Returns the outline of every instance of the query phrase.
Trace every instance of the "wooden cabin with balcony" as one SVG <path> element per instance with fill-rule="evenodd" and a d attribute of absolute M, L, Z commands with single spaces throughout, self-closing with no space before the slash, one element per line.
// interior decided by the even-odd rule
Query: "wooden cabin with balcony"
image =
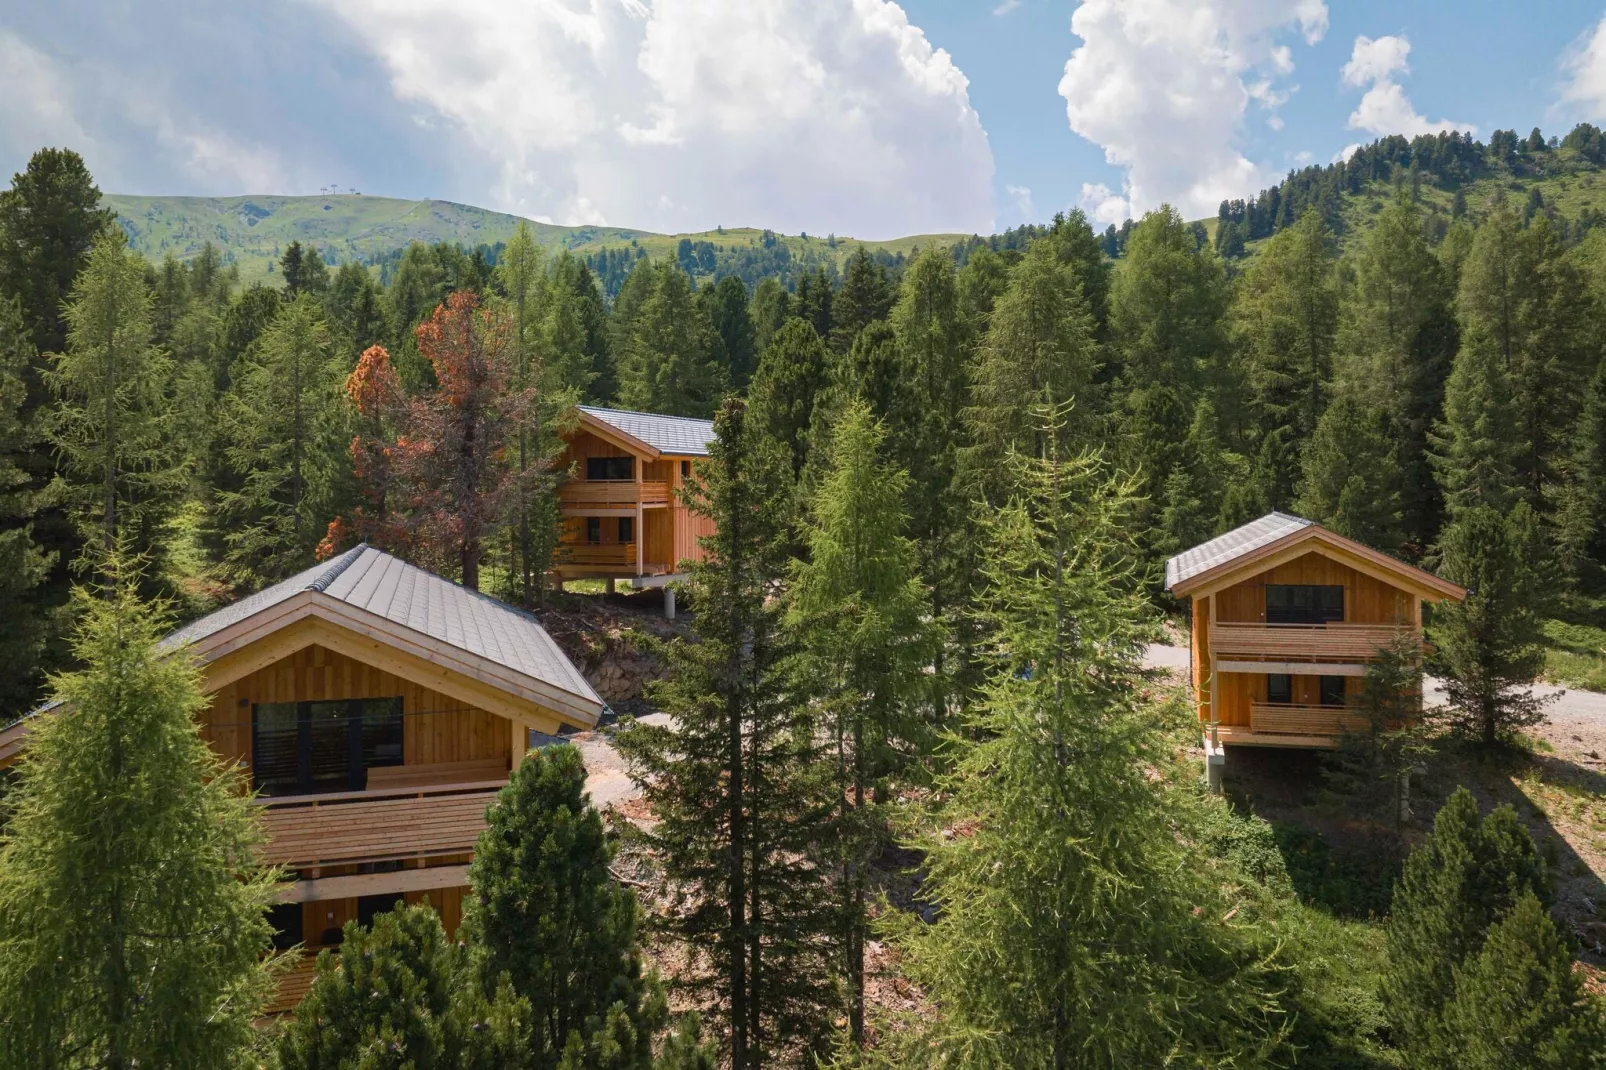
<path fill-rule="evenodd" d="M 667 612 L 673 616 L 673 590 L 666 585 L 678 576 L 680 562 L 700 560 L 703 554 L 698 539 L 712 533 L 712 522 L 691 513 L 682 500 L 681 489 L 714 438 L 712 421 L 578 405 L 575 429 L 565 436 L 565 450 L 558 462 L 571 476 L 558 490 L 564 529 L 554 568 L 560 580 L 583 578 L 627 579 L 637 586 L 664 586 Z"/>
<path fill-rule="evenodd" d="M 399 902 L 430 901 L 451 933 L 461 919 L 469 863 L 491 803 L 535 738 L 594 726 L 605 707 L 585 678 L 532 616 L 366 546 L 361 546 L 189 624 L 164 640 L 164 647 L 187 651 L 201 666 L 212 701 L 202 720 L 201 733 L 218 753 L 248 773 L 268 836 L 260 857 L 288 874 L 272 916 L 278 946 L 306 951 L 299 967 L 285 976 L 271 1012 L 293 1008 L 311 985 L 315 952 L 338 944 L 347 921 L 367 923 Z M 15 760 L 36 717 L 71 714 L 47 707 L 0 731 L 0 768 Z"/>
<path fill-rule="evenodd" d="M 1227 746 L 1333 748 L 1344 734 L 1363 725 L 1353 707 L 1369 664 L 1383 649 L 1405 636 L 1421 649 L 1424 602 L 1459 601 L 1467 594 L 1462 587 L 1325 529 L 1309 520 L 1274 512 L 1172 558 L 1166 564 L 1166 589 L 1191 601 L 1191 679 L 1204 738 L 1210 783 L 1218 788 Z"/>

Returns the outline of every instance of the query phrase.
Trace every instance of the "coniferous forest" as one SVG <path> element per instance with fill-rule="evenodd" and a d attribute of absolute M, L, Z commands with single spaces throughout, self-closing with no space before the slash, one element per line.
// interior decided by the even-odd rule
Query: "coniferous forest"
<path fill-rule="evenodd" d="M 0 198 L 0 725 L 59 700 L 76 715 L 38 720 L 26 758 L 0 782 L 0 1070 L 93 1067 L 476 1068 L 775 1067 L 1606 1067 L 1599 924 L 1562 888 L 1601 888 L 1602 862 L 1531 834 L 1550 815 L 1509 791 L 1547 777 L 1540 680 L 1606 686 L 1606 231 L 1599 211 L 1541 191 L 1591 186 L 1606 163 L 1601 132 L 1583 125 L 1566 136 L 1389 138 L 1192 222 L 1167 206 L 1100 233 L 1079 213 L 898 258 L 858 251 L 841 265 L 683 245 L 675 257 L 550 252 L 526 228 L 494 249 L 419 245 L 333 267 L 312 244 L 285 247 L 270 284 L 241 285 L 222 248 L 150 262 L 134 252 L 75 152 L 41 149 Z M 586 599 L 549 579 L 559 539 L 560 436 L 580 402 L 713 420 L 717 438 L 686 495 L 718 527 L 682 591 L 690 614 L 647 698 L 668 720 L 624 718 L 611 734 L 650 821 L 597 813 L 573 746 L 533 751 L 502 792 L 468 874 L 474 891 L 455 937 L 423 906 L 353 925 L 294 1014 L 257 1022 L 286 958 L 267 920 L 276 874 L 251 863 L 257 829 L 238 772 L 214 760 L 195 730 L 200 674 L 160 644 L 171 628 L 364 542 L 541 616 Z M 1428 666 L 1445 697 L 1408 725 L 1388 705 L 1423 682 L 1415 650 L 1393 651 L 1370 666 L 1359 700 L 1373 727 L 1311 765 L 1320 797 L 1304 824 L 1204 790 L 1195 712 L 1180 684 L 1145 663 L 1150 643 L 1186 644 L 1187 607 L 1162 589 L 1164 559 L 1274 510 L 1293 513 L 1470 589 L 1430 618 Z M 1597 767 L 1543 797 L 1588 829 L 1606 827 Z M 1415 774 L 1414 817 L 1402 814 L 1397 786 Z"/>

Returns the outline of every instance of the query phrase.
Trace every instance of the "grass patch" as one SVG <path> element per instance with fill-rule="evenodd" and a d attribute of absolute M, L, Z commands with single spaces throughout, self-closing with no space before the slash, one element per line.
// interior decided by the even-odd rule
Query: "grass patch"
<path fill-rule="evenodd" d="M 1606 691 L 1606 629 L 1593 624 L 1552 618 L 1542 622 L 1547 645 L 1544 670 L 1545 679 L 1555 684 L 1589 690 Z"/>

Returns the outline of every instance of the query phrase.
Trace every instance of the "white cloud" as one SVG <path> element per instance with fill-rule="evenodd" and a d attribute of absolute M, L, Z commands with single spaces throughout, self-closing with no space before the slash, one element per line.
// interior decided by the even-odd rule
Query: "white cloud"
<path fill-rule="evenodd" d="M 992 9 L 992 14 L 997 17 L 1004 17 L 1020 7 L 1022 0 L 1004 0 Z"/>
<path fill-rule="evenodd" d="M 1021 220 L 1030 221 L 1034 219 L 1036 212 L 1031 189 L 1024 186 L 1010 184 L 1005 186 L 1005 192 L 1009 195 L 1016 214 Z"/>
<path fill-rule="evenodd" d="M 1395 76 L 1409 73 L 1408 58 L 1411 46 L 1403 35 L 1390 35 L 1373 39 L 1360 34 L 1355 40 L 1351 57 L 1340 73 L 1348 85 L 1368 88 L 1348 121 L 1349 128 L 1364 130 L 1377 136 L 1402 135 L 1409 137 L 1459 130 L 1475 130 L 1471 125 L 1447 120 L 1430 121 L 1415 110 Z M 1343 155 L 1347 157 L 1356 147 L 1350 146 Z"/>
<path fill-rule="evenodd" d="M 1571 106 L 1585 118 L 1598 121 L 1606 117 L 1606 16 L 1578 38 L 1563 56 L 1560 65 L 1564 80 L 1561 87 L 1560 102 Z"/>
<path fill-rule="evenodd" d="M 993 227 L 992 155 L 962 72 L 890 0 L 596 0 L 572 6 L 558 0 L 309 0 L 341 18 L 386 64 L 397 97 L 445 120 L 493 170 L 491 206 L 571 222 L 602 222 L 672 231 L 748 224 L 870 237 L 936 230 L 986 232 Z"/>
<path fill-rule="evenodd" d="M 0 98 L 6 101 L 4 123 L 0 130 L 10 154 L 24 157 L 43 144 L 62 144 L 90 147 L 93 140 L 81 124 L 70 105 L 70 84 L 52 59 L 9 31 L 0 31 Z"/>
<path fill-rule="evenodd" d="M 1188 217 L 1214 214 L 1221 199 L 1247 195 L 1272 177 L 1270 170 L 1248 159 L 1238 148 L 1251 101 L 1272 121 L 1294 88 L 1283 83 L 1295 66 L 1290 48 L 1278 39 L 1294 31 L 1308 44 L 1320 40 L 1328 28 L 1328 10 L 1323 0 L 1084 0 L 1072 16 L 1071 31 L 1083 40 L 1068 60 L 1059 86 L 1072 130 L 1103 147 L 1106 160 L 1126 172 L 1119 195 L 1100 184 L 1083 185 L 1082 207 L 1100 222 L 1117 222 L 1168 201 Z"/>

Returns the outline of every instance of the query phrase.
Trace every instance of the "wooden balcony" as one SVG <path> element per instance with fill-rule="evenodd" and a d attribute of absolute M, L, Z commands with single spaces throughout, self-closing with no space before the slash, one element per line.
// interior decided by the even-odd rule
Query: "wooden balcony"
<path fill-rule="evenodd" d="M 567 543 L 560 546 L 557 555 L 557 565 L 562 566 L 573 566 L 581 568 L 625 568 L 634 573 L 637 559 L 637 550 L 635 542 L 612 544 Z"/>
<path fill-rule="evenodd" d="M 425 858 L 471 852 L 486 823 L 485 812 L 506 780 L 496 780 L 355 792 L 257 799 L 269 839 L 258 851 L 261 862 L 296 870 L 373 861 Z"/>
<path fill-rule="evenodd" d="M 1274 703 L 1251 703 L 1251 732 L 1256 735 L 1275 736 L 1310 736 L 1336 738 L 1348 732 L 1362 732 L 1369 726 L 1366 717 L 1352 707 L 1331 705 L 1305 705 Z"/>
<path fill-rule="evenodd" d="M 1333 623 L 1324 625 L 1299 625 L 1217 622 L 1209 626 L 1209 648 L 1212 655 L 1268 661 L 1321 660 L 1363 661 L 1375 657 L 1379 650 L 1410 631 L 1410 625 Z"/>
<path fill-rule="evenodd" d="M 643 507 L 660 507 L 669 505 L 671 500 L 670 484 L 666 482 L 638 482 L 631 480 L 571 480 L 560 486 L 559 495 L 561 509 L 568 511 L 634 509 L 638 504 Z"/>
<path fill-rule="evenodd" d="M 279 977 L 276 991 L 264 1009 L 267 1015 L 277 1015 L 290 1012 L 306 997 L 316 979 L 316 954 L 303 953 L 301 958 L 286 972 Z"/>

